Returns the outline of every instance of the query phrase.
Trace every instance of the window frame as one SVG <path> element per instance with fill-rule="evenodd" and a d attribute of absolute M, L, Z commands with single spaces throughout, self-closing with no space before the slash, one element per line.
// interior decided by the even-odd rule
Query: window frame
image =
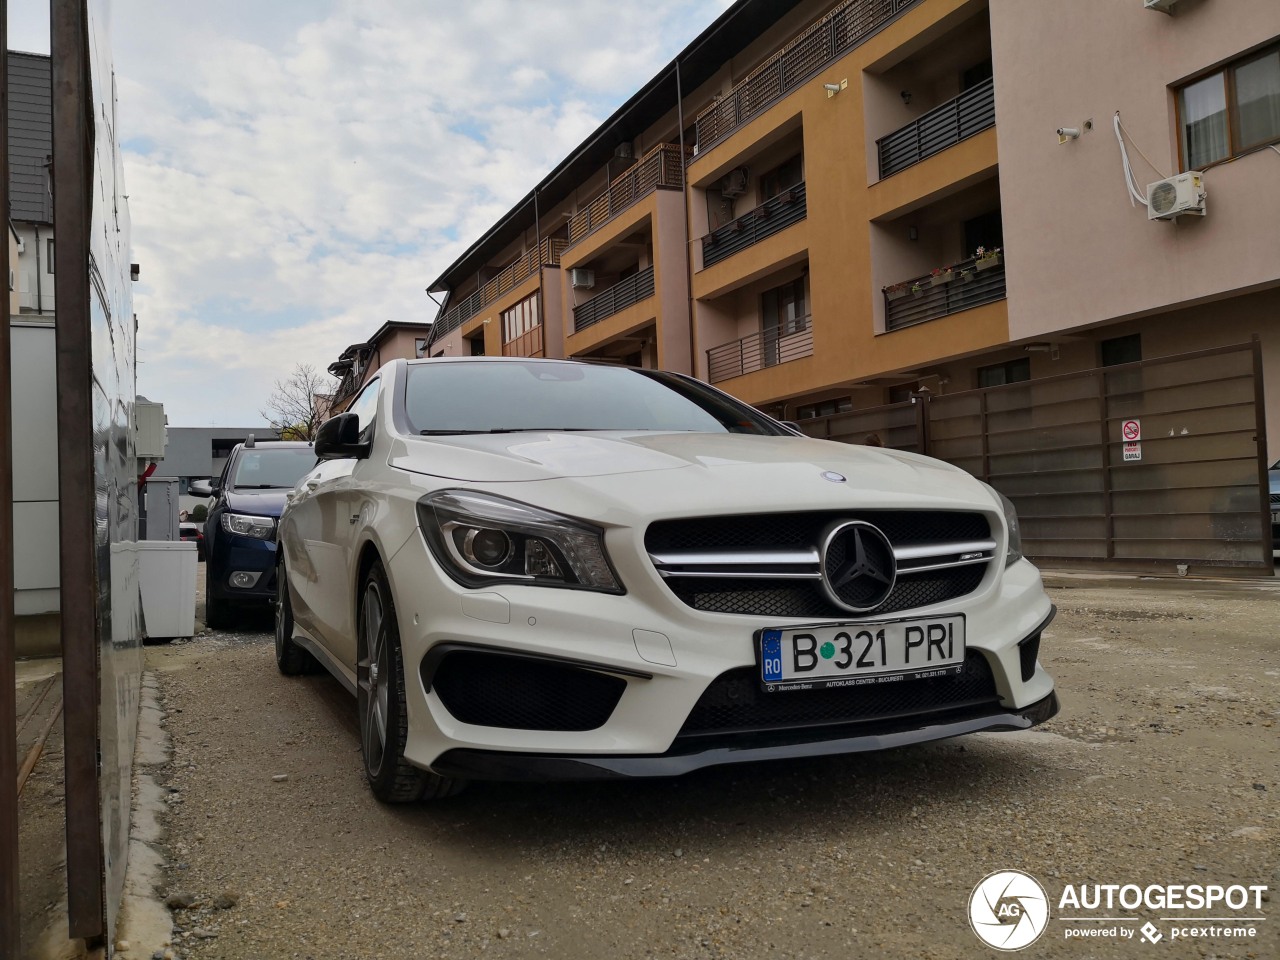
<path fill-rule="evenodd" d="M 1280 129 L 1271 137 L 1246 145 L 1238 144 L 1239 109 L 1236 100 L 1236 70 L 1273 54 L 1280 54 L 1280 39 L 1275 39 L 1261 46 L 1236 56 L 1217 67 L 1195 75 L 1173 87 L 1179 171 L 1204 170 L 1270 146 L 1280 144 Z M 1183 117 L 1183 96 L 1185 89 L 1219 75 L 1223 84 L 1226 114 L 1227 155 L 1196 167 L 1189 166 Z"/>
<path fill-rule="evenodd" d="M 542 325 L 543 319 L 540 306 L 540 291 L 535 291 L 528 296 L 523 298 L 499 313 L 503 345 L 509 344 Z M 519 321 L 519 329 L 512 334 L 508 318 Z"/>

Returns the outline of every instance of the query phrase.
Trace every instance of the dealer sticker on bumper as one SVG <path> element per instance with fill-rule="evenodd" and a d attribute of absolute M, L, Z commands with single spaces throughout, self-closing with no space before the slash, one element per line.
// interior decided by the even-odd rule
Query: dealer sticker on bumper
<path fill-rule="evenodd" d="M 762 683 L 768 691 L 797 690 L 879 683 L 962 672 L 965 658 L 965 619 L 962 614 L 941 617 L 765 629 L 758 632 Z"/>

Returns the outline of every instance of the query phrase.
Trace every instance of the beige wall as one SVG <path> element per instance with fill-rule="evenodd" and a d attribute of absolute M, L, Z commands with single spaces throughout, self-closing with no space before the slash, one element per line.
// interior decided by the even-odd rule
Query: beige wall
<path fill-rule="evenodd" d="M 1148 221 L 1145 208 L 1130 205 L 1111 119 L 1120 111 L 1135 172 L 1141 186 L 1178 171 L 1177 137 L 1172 86 L 1280 34 L 1280 4 L 1273 0 L 1182 0 L 1172 16 L 1146 10 L 1139 1 L 1075 0 L 1063 3 L 991 0 L 992 39 L 1011 339 L 1040 336 L 1055 330 L 1236 293 L 1280 282 L 1280 157 L 1268 149 L 1207 171 L 1207 217 L 1184 216 L 1173 222 Z M 1059 127 L 1080 127 L 1091 118 L 1095 129 L 1061 146 L 1054 132 Z M 1139 148 L 1155 164 L 1158 174 L 1138 155 Z"/>

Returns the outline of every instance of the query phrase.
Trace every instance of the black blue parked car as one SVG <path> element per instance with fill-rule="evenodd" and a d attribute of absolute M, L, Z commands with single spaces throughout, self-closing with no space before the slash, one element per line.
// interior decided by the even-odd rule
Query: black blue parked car
<path fill-rule="evenodd" d="M 236 610 L 251 607 L 266 608 L 275 600 L 277 523 L 286 501 L 286 495 L 301 477 L 317 464 L 311 443 L 291 441 L 254 442 L 252 438 L 234 448 L 219 478 L 208 481 L 193 481 L 188 488 L 189 495 L 214 497 L 205 525 L 204 542 L 206 565 L 206 623 L 215 629 L 229 626 Z"/>

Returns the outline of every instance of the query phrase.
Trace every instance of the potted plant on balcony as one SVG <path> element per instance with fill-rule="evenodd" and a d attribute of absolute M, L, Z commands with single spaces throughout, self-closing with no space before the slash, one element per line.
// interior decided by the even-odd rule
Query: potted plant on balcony
<path fill-rule="evenodd" d="M 956 274 L 956 280 L 961 283 L 968 283 L 973 281 L 975 274 L 975 270 L 971 267 L 963 268 Z"/>
<path fill-rule="evenodd" d="M 905 297 L 910 291 L 910 285 L 906 282 L 900 282 L 889 285 L 884 288 L 884 293 L 887 299 L 891 302 Z"/>
<path fill-rule="evenodd" d="M 913 297 L 918 298 L 923 297 L 924 290 L 920 283 L 916 282 L 911 284 L 910 291 Z"/>
<path fill-rule="evenodd" d="M 931 273 L 931 285 L 938 286 L 948 283 L 953 279 L 953 268 L 949 266 L 948 267 L 934 268 Z"/>
<path fill-rule="evenodd" d="M 984 270 L 999 265 L 1002 261 L 1002 253 L 1001 248 L 994 248 L 988 251 L 983 247 L 978 247 L 975 256 L 975 268 L 978 270 Z"/>

